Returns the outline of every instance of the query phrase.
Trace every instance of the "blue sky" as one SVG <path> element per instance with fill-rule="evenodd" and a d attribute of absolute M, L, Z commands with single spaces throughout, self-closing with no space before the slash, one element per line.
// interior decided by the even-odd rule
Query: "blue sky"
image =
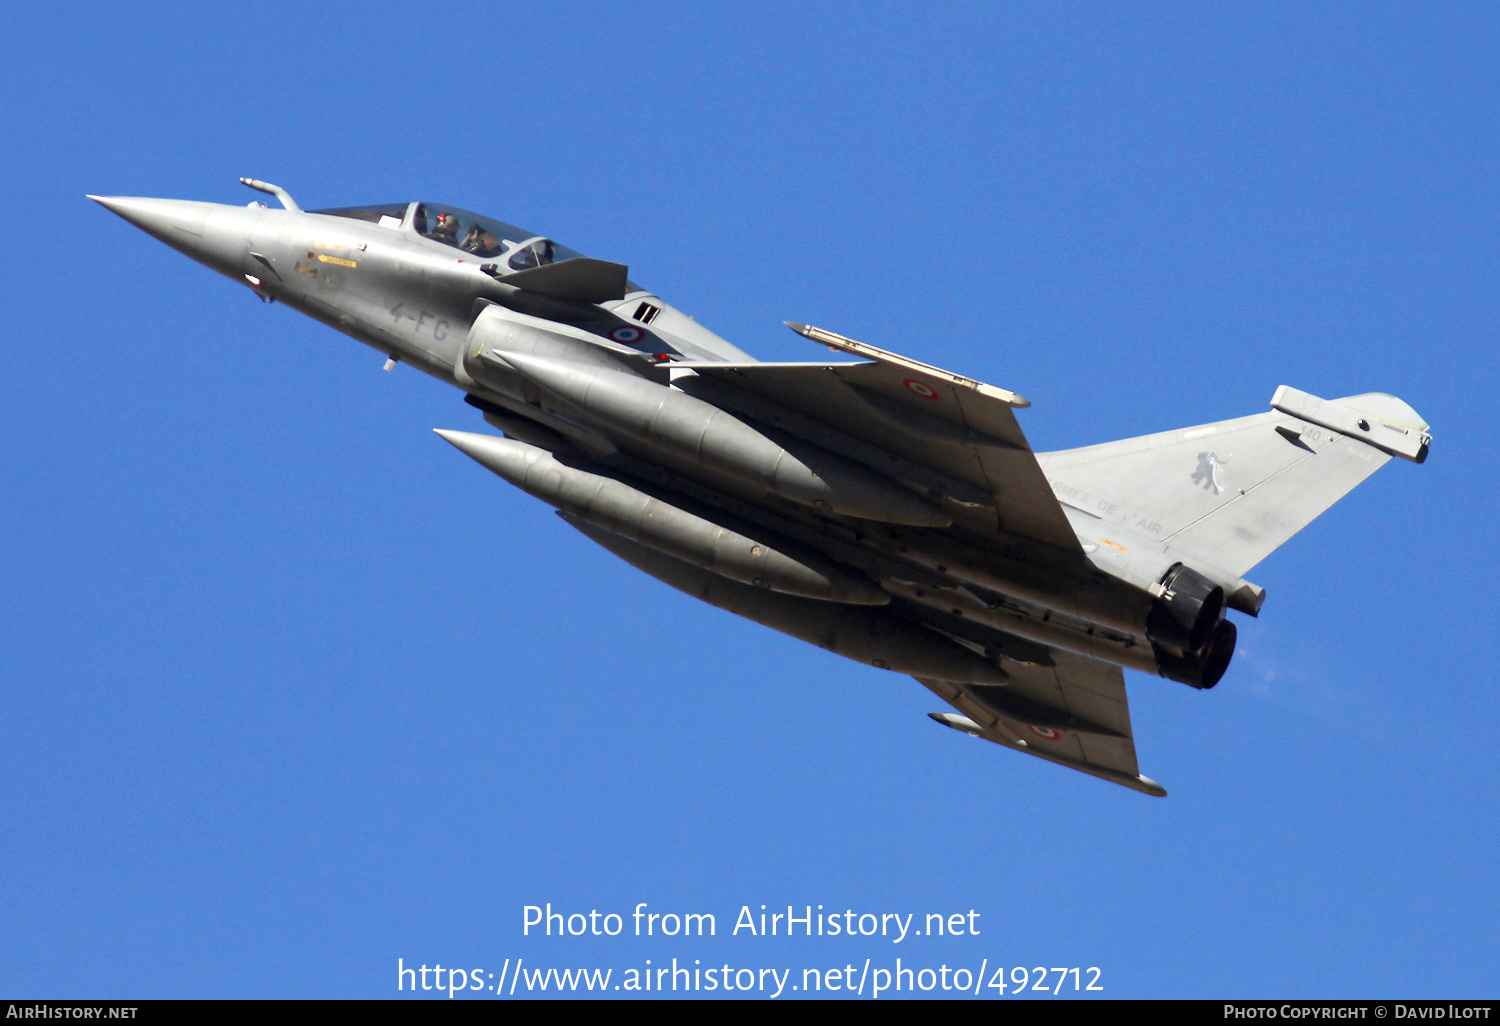
<path fill-rule="evenodd" d="M 1500 10 L 1471 4 L 538 4 L 38 5 L 12 12 L 0 50 L 8 224 L 0 299 L 9 363 L 0 388 L 0 659 L 6 741 L 0 757 L 0 992 L 8 996 L 395 996 L 396 965 L 643 968 L 646 959 L 751 966 L 1100 966 L 1106 996 L 1478 997 L 1495 994 L 1497 886 L 1494 460 Z M 1421 468 L 1397 460 L 1253 571 L 1270 598 L 1214 692 L 1128 675 L 1142 769 L 1172 792 L 1159 801 L 964 738 L 925 719 L 940 704 L 914 681 L 848 662 L 698 603 L 628 568 L 434 437 L 430 428 L 484 429 L 458 393 L 279 306 L 270 307 L 83 199 L 86 192 L 248 202 L 239 175 L 277 181 L 308 207 L 430 198 L 482 211 L 607 259 L 761 359 L 797 359 L 816 352 L 779 322 L 806 321 L 1019 391 L 1034 402 L 1021 421 L 1036 449 L 1061 448 L 1260 411 L 1280 383 L 1326 396 L 1390 390 L 1433 423 L 1433 457 Z M 727 936 L 741 905 L 898 914 L 978 911 L 980 935 L 906 940 Z M 522 937 L 523 906 L 715 913 L 716 938 Z"/>

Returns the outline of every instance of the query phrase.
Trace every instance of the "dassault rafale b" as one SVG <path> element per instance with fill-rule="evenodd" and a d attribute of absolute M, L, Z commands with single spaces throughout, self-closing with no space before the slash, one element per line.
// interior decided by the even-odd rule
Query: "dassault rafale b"
<path fill-rule="evenodd" d="M 1153 795 L 1167 793 L 1137 767 L 1123 668 L 1208 690 L 1221 680 L 1235 651 L 1236 628 L 1226 612 L 1257 616 L 1266 592 L 1242 575 L 1395 455 L 1420 464 L 1428 454 L 1429 428 L 1407 403 L 1381 392 L 1328 400 L 1282 385 L 1261 414 L 1059 452 L 1033 453 L 1014 414 L 1030 404 L 1018 394 L 808 325 L 788 327 L 846 356 L 792 363 L 760 363 L 628 278 L 625 265 L 586 257 L 544 236 L 443 203 L 421 202 L 303 211 L 282 188 L 247 178 L 243 184 L 279 199 L 282 209 L 165 199 L 90 197 L 142 230 L 255 292 L 318 319 L 385 354 L 454 385 L 501 435 L 445 430 L 437 434 L 484 467 L 556 509 L 565 522 L 631 565 L 701 600 L 864 664 L 914 677 L 956 710 L 930 714 L 941 725 Z"/>

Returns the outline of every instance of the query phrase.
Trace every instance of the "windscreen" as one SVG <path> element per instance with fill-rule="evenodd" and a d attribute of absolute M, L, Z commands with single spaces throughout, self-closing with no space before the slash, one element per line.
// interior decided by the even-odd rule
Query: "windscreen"
<path fill-rule="evenodd" d="M 484 259 L 504 258 L 511 269 L 518 270 L 580 257 L 579 253 L 526 230 L 454 207 L 435 203 L 420 203 L 414 211 L 412 228 L 425 237 Z"/>

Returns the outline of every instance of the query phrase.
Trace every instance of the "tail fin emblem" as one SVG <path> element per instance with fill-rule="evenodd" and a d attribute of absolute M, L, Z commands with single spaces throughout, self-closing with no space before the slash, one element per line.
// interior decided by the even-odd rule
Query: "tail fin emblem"
<path fill-rule="evenodd" d="M 1222 492 L 1224 484 L 1224 470 L 1225 462 L 1212 452 L 1198 453 L 1198 466 L 1192 476 L 1192 480 L 1195 484 L 1199 484 L 1206 490 L 1210 490 L 1216 495 Z"/>

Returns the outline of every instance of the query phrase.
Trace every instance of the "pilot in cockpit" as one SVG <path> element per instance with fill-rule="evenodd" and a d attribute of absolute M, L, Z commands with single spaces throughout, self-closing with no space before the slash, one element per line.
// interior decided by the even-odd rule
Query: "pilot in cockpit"
<path fill-rule="evenodd" d="M 492 233 L 485 230 L 479 223 L 475 222 L 469 227 L 459 247 L 467 252 L 481 256 L 496 256 L 500 250 L 499 242 Z"/>
<path fill-rule="evenodd" d="M 458 246 L 458 219 L 454 214 L 445 212 L 438 215 L 430 235 L 434 240 L 450 245 Z"/>

